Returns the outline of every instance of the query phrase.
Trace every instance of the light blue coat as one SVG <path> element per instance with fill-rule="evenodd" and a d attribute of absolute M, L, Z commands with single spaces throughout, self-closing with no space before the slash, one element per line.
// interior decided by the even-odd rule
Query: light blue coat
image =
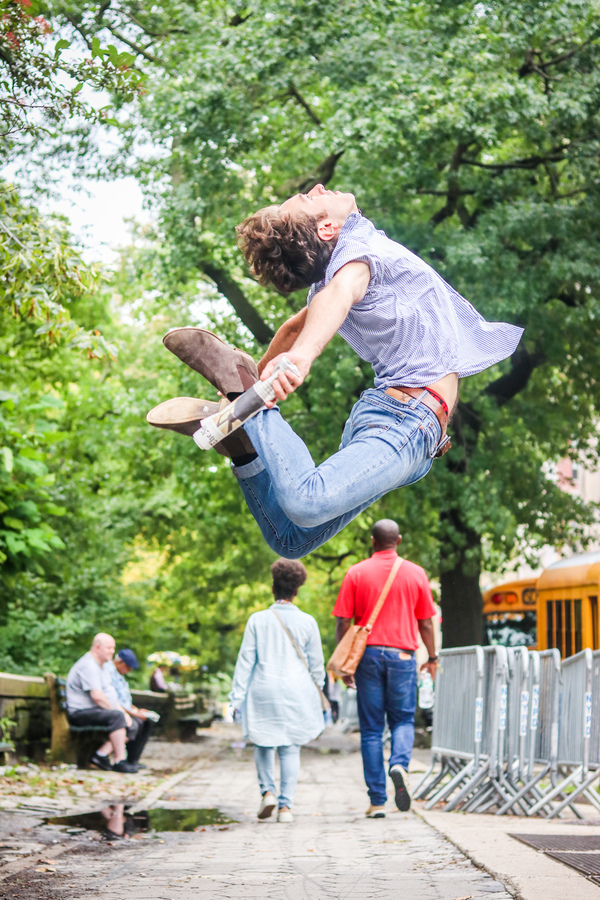
<path fill-rule="evenodd" d="M 268 609 L 252 614 L 247 622 L 235 669 L 231 697 L 232 707 L 241 710 L 244 736 L 258 746 L 274 747 L 308 743 L 322 732 L 324 724 L 322 709 L 316 684 L 323 685 L 325 675 L 323 654 L 318 626 L 314 618 L 291 604 L 274 604 Z M 310 669 L 310 675 L 273 611 L 279 614 L 302 651 Z"/>

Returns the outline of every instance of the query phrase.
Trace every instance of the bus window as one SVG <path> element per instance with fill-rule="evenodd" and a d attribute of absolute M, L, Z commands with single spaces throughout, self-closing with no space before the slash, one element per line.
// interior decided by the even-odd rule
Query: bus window
<path fill-rule="evenodd" d="M 573 654 L 572 643 L 572 600 L 564 600 L 564 653 L 565 657 L 569 656 Z"/>
<path fill-rule="evenodd" d="M 582 649 L 582 600 L 574 600 L 574 635 L 575 639 L 574 654 L 579 653 Z"/>
<path fill-rule="evenodd" d="M 525 646 L 526 647 L 535 646 L 537 638 L 536 630 L 537 618 L 536 613 L 533 609 L 520 612 L 504 612 L 490 613 L 484 616 L 484 622 L 488 644 L 493 645 L 501 645 L 509 647 Z"/>
<path fill-rule="evenodd" d="M 599 637 L 598 630 L 599 626 L 598 615 L 598 596 L 590 596 L 589 598 L 591 611 L 592 627 L 592 639 L 591 643 L 594 650 L 599 649 Z"/>

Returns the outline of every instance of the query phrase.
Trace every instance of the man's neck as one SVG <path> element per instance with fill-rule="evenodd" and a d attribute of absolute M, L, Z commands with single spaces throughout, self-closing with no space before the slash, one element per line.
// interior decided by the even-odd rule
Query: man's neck
<path fill-rule="evenodd" d="M 95 661 L 96 661 L 98 665 L 102 667 L 103 663 L 103 661 L 98 657 L 93 648 L 90 650 L 90 654 Z"/>

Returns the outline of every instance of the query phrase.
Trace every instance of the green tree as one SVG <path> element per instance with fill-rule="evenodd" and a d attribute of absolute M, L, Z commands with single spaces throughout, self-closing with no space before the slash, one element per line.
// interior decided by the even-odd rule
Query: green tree
<path fill-rule="evenodd" d="M 519 549 L 578 541 L 594 513 L 560 492 L 545 475 L 544 463 L 565 454 L 592 453 L 598 402 L 598 217 L 599 2 L 532 0 L 511 6 L 501 2 L 314 2 L 161 2 L 146 10 L 132 0 L 118 0 L 109 5 L 51 3 L 48 7 L 57 20 L 70 23 L 89 45 L 93 38 L 123 40 L 147 75 L 146 93 L 123 120 L 123 141 L 132 152 L 145 139 L 145 154 L 123 153 L 112 164 L 137 173 L 159 204 L 165 284 L 208 279 L 229 301 L 243 326 L 241 337 L 255 351 L 264 346 L 275 326 L 304 300 L 299 295 L 287 299 L 252 284 L 233 245 L 233 226 L 250 210 L 321 182 L 355 191 L 362 209 L 392 236 L 429 261 L 487 317 L 525 325 L 525 338 L 511 361 L 464 383 L 453 427 L 455 446 L 424 482 L 387 498 L 319 554 L 323 565 L 346 564 L 365 549 L 365 524 L 374 514 L 391 513 L 413 537 L 416 558 L 440 573 L 446 644 L 465 643 L 481 639 L 479 573 L 483 561 L 499 566 Z M 367 373 L 338 341 L 333 344 L 299 399 L 287 407 L 318 459 L 335 448 L 335 424 L 367 380 Z"/>

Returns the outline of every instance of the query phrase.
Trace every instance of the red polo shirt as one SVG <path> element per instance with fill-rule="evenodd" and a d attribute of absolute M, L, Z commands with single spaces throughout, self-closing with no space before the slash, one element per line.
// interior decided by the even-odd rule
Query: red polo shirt
<path fill-rule="evenodd" d="M 415 650 L 418 646 L 418 620 L 432 618 L 436 612 L 428 579 L 424 569 L 405 559 L 401 565 L 366 643 Z M 374 553 L 372 557 L 351 567 L 345 575 L 333 612 L 335 617 L 352 618 L 358 626 L 366 624 L 383 588 L 397 556 L 395 548 Z"/>

